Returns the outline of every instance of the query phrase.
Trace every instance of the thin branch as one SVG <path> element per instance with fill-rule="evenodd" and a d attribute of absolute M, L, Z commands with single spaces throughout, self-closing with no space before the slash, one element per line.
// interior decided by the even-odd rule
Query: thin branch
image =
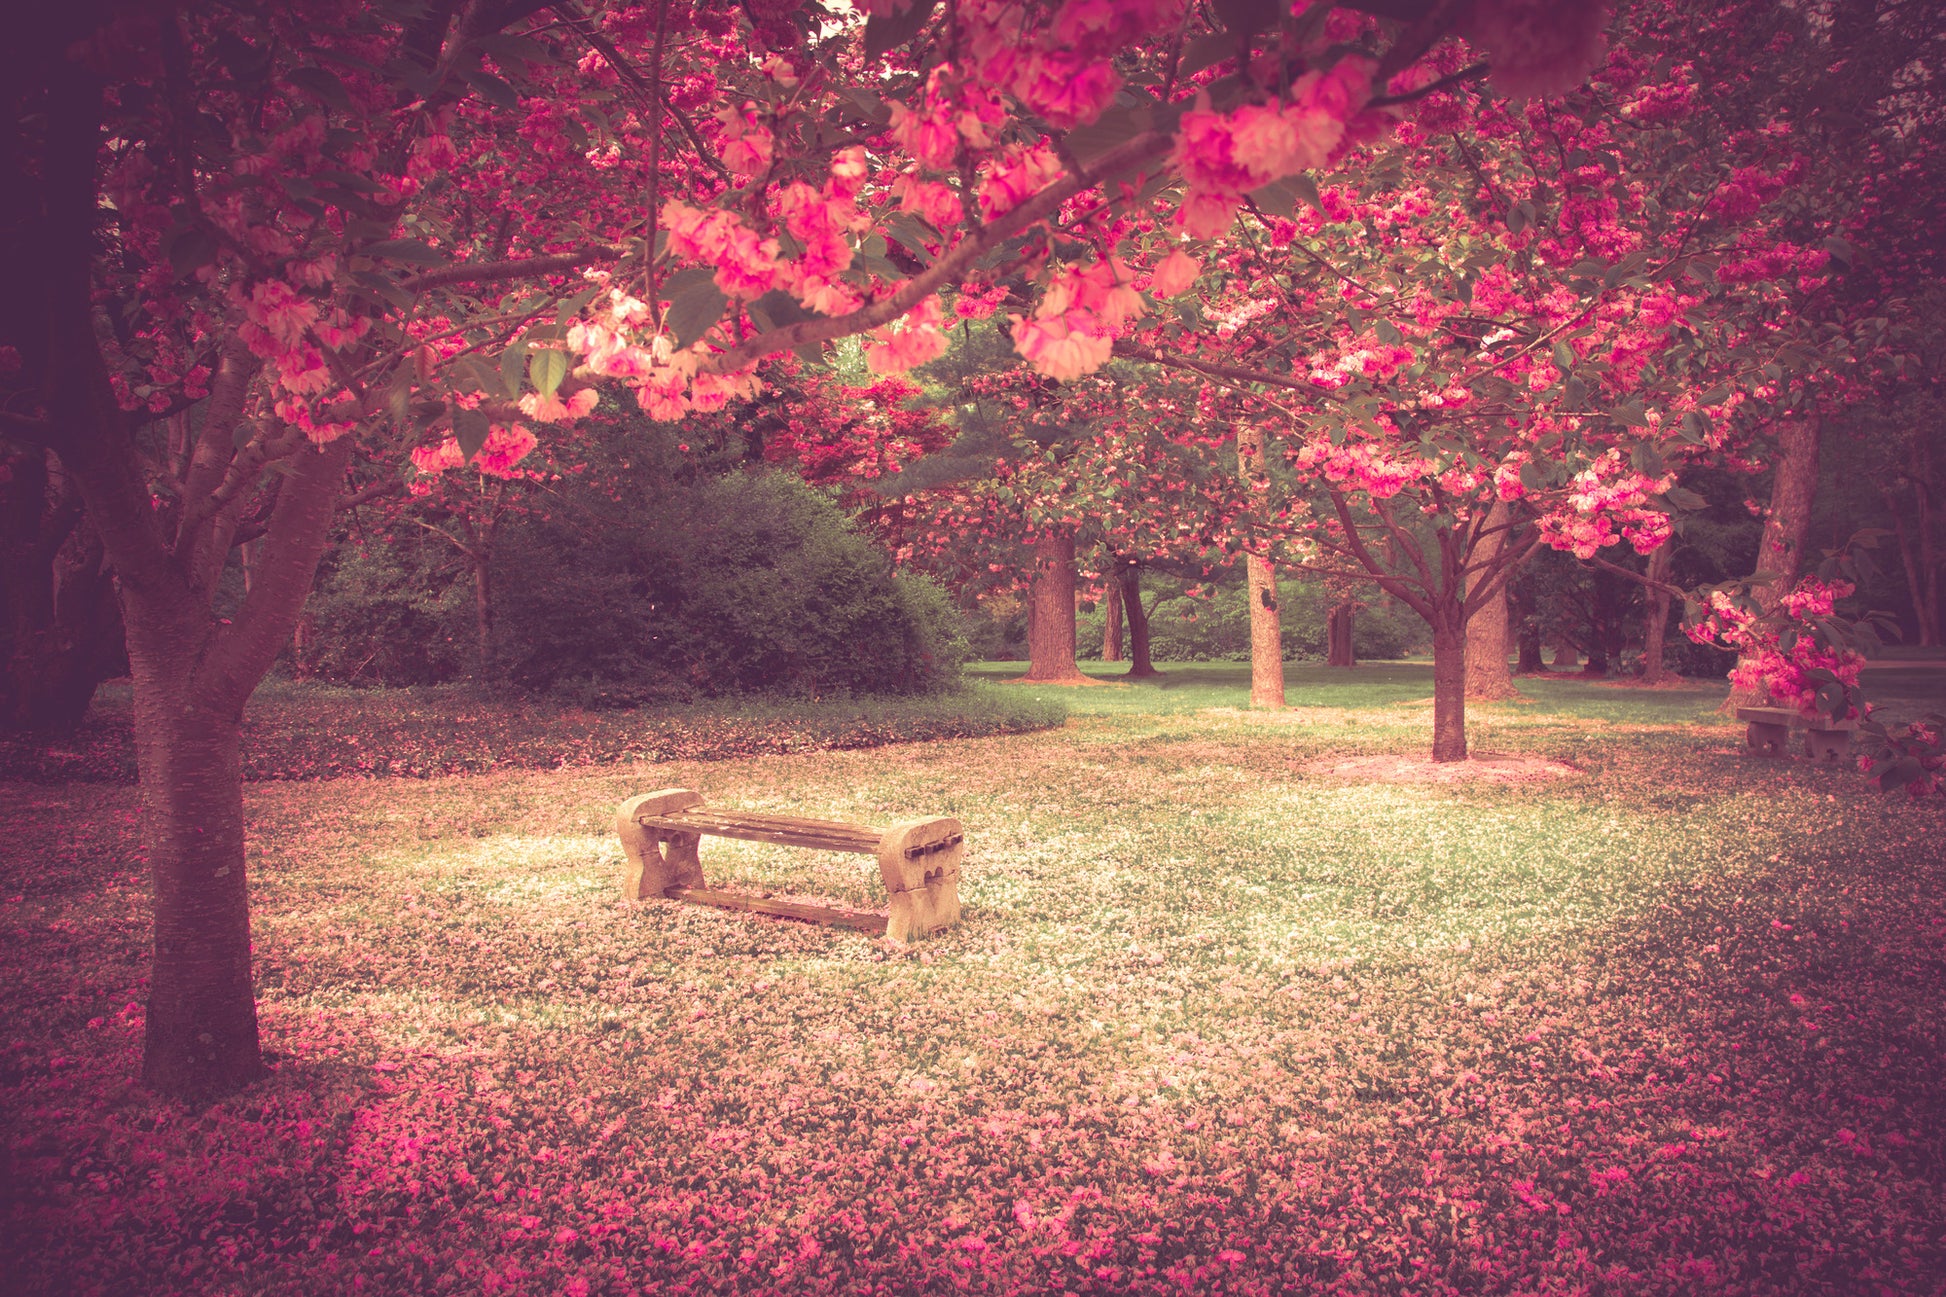
<path fill-rule="evenodd" d="M 738 369 L 774 354 L 859 333 L 897 320 L 938 289 L 961 280 L 979 258 L 1014 235 L 1058 213 L 1063 203 L 1104 176 L 1162 154 L 1172 139 L 1167 135 L 1149 130 L 1099 158 L 1091 175 L 1065 176 L 966 238 L 891 294 L 843 316 L 806 320 L 762 332 L 702 361 L 702 370 L 716 372 Z"/>
<path fill-rule="evenodd" d="M 534 276 L 562 273 L 602 261 L 611 261 L 626 256 L 629 250 L 621 245 L 592 243 L 564 252 L 495 262 L 461 263 L 424 272 L 401 281 L 400 287 L 411 293 L 442 285 L 497 282 Z"/>

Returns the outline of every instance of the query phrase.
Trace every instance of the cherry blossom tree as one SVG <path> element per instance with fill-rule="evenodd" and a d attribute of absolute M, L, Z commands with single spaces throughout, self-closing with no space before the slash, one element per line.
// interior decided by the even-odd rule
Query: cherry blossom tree
<path fill-rule="evenodd" d="M 1227 7 L 1220 28 L 1173 2 L 882 6 L 860 29 L 790 5 L 763 6 L 759 18 L 666 0 L 631 9 L 526 2 L 157 8 L 86 0 L 33 11 L 9 33 L 4 91 L 20 132 L 6 210 L 9 304 L 0 323 L 6 436 L 53 453 L 73 477 L 117 582 L 134 686 L 156 938 L 143 1074 L 163 1092 L 201 1098 L 245 1085 L 262 1070 L 251 981 L 238 744 L 242 708 L 296 625 L 357 445 L 381 446 L 509 468 L 553 426 L 586 412 L 608 383 L 658 418 L 709 411 L 760 389 L 765 359 L 860 333 L 879 372 L 901 371 L 940 353 L 946 312 L 1009 305 L 1015 346 L 1046 375 L 1071 378 L 1100 362 L 1140 302 L 1099 232 L 1126 210 L 1156 206 L 1192 238 L 1217 233 L 1253 187 L 1328 161 L 1345 142 L 1374 137 L 1409 105 L 1389 88 L 1450 34 L 1470 38 L 1509 91 L 1567 89 L 1598 61 L 1601 13 L 1508 0 L 1465 6 L 1393 2 L 1358 10 Z M 262 517 L 251 593 L 232 619 L 215 618 L 211 599 L 239 531 Z M 189 415 L 190 451 L 172 475 L 144 451 L 176 414 Z"/>

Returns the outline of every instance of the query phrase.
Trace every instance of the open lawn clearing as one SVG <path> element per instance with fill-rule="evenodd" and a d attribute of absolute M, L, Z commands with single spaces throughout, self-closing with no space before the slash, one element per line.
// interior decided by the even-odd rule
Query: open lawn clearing
<path fill-rule="evenodd" d="M 1328 756 L 1420 751 L 1428 731 L 1425 667 L 1380 666 L 1350 695 L 1320 697 L 1313 724 L 1251 715 L 1219 668 L 1173 669 L 1170 689 L 1058 690 L 1077 714 L 1064 730 L 868 751 L 248 787 L 259 982 L 274 1079 L 200 1115 L 153 1102 L 135 1088 L 146 921 L 132 788 L 0 784 L 8 1048 L 0 1069 L 23 1288 L 38 1292 L 588 1291 L 1391 1292 L 1936 1292 L 1945 1266 L 1946 810 L 1883 799 L 1852 773 L 1738 756 L 1740 727 L 1709 715 L 1720 689 L 1668 695 L 1544 680 L 1538 701 L 1473 709 L 1475 746 L 1568 762 L 1579 776 L 1514 786 L 1369 784 L 1307 772 Z M 623 795 L 665 785 L 694 786 L 722 806 L 873 821 L 919 812 L 958 815 L 970 832 L 962 926 L 907 953 L 846 932 L 613 897 L 622 861 L 608 821 Z M 879 902 L 870 860 L 710 840 L 711 880 L 857 908 Z"/>

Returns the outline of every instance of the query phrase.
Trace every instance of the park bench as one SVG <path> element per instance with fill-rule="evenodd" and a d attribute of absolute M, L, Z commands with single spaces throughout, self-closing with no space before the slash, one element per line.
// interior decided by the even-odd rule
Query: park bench
<path fill-rule="evenodd" d="M 844 822 L 710 809 L 701 795 L 687 789 L 666 789 L 625 799 L 617 814 L 617 830 L 628 863 L 623 882 L 623 898 L 633 900 L 657 897 L 851 928 L 903 942 L 954 926 L 961 916 L 957 892 L 965 835 L 958 819 L 939 817 L 903 821 L 885 829 Z M 701 837 L 710 836 L 875 856 L 890 900 L 888 916 L 861 914 L 771 898 L 713 890 L 706 885 L 698 852 Z"/>
<path fill-rule="evenodd" d="M 1770 707 L 1738 707 L 1736 716 L 1747 723 L 1746 744 L 1749 752 L 1768 757 L 1780 757 L 1786 754 L 1790 728 L 1803 717 L 1790 709 Z M 1813 761 L 1840 762 L 1848 755 L 1852 733 L 1858 728 L 1855 720 L 1837 720 L 1823 716 L 1805 721 L 1805 754 Z"/>

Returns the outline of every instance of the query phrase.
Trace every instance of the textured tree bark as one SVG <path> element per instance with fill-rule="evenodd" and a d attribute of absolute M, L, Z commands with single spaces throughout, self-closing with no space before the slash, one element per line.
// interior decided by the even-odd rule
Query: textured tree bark
<path fill-rule="evenodd" d="M 1770 507 L 1761 536 L 1755 571 L 1772 574 L 1772 579 L 1753 589 L 1754 599 L 1765 614 L 1777 608 L 1799 579 L 1819 474 L 1821 424 L 1815 415 L 1790 419 L 1780 424 Z M 1730 715 L 1739 707 L 1763 705 L 1768 699 L 1766 691 L 1741 687 L 1732 689 L 1719 710 Z M 1739 657 L 1738 666 L 1746 665 L 1746 659 Z"/>
<path fill-rule="evenodd" d="M 1268 560 L 1251 553 L 1245 558 L 1250 615 L 1251 665 L 1250 705 L 1254 708 L 1278 710 L 1286 707 L 1286 698 L 1280 616 L 1274 571 Z"/>
<path fill-rule="evenodd" d="M 491 679 L 494 671 L 496 649 L 494 639 L 494 609 L 492 591 L 490 554 L 483 553 L 468 553 L 473 572 L 476 633 L 475 675 L 477 680 L 484 681 Z"/>
<path fill-rule="evenodd" d="M 1534 616 L 1531 596 L 1521 585 L 1509 583 L 1508 619 L 1513 623 L 1516 646 L 1515 674 L 1520 675 L 1532 675 L 1544 673 L 1546 668 L 1542 655 L 1542 634 Z"/>
<path fill-rule="evenodd" d="M 1881 486 L 1881 494 L 1892 519 L 1902 565 L 1914 611 L 1917 645 L 1937 647 L 1946 631 L 1946 624 L 1942 624 L 1939 584 L 1941 564 L 1934 534 L 1935 513 L 1932 507 L 1932 447 L 1925 431 L 1912 433 L 1905 476 L 1913 492 L 1912 521 L 1908 525 L 1904 504 L 1889 486 Z"/>
<path fill-rule="evenodd" d="M 1513 684 L 1508 665 L 1507 640 L 1508 616 L 1507 585 L 1503 584 L 1471 613 L 1466 626 L 1466 696 L 1475 701 L 1503 700 L 1522 696 Z M 1490 565 L 1501 552 L 1505 533 L 1499 530 L 1491 530 L 1475 546 L 1474 561 Z M 1487 516 L 1489 530 L 1505 527 L 1509 506 L 1497 500 Z"/>
<path fill-rule="evenodd" d="M 1349 668 L 1356 664 L 1353 636 L 1355 611 L 1353 599 L 1348 595 L 1330 609 L 1327 615 L 1327 666 Z"/>
<path fill-rule="evenodd" d="M 240 767 L 240 717 L 195 698 L 185 666 L 196 645 L 179 635 L 146 635 L 134 669 L 137 755 L 146 807 L 146 832 L 154 911 L 154 941 L 143 1066 L 143 1082 L 162 1093 L 200 1103 L 240 1089 L 263 1074 L 252 978 Z"/>
<path fill-rule="evenodd" d="M 1433 626 L 1434 654 L 1434 718 L 1433 759 L 1437 762 L 1463 761 L 1468 757 L 1465 725 L 1467 636 L 1454 611 L 1442 609 Z"/>
<path fill-rule="evenodd" d="M 1101 657 L 1104 662 L 1117 662 L 1122 660 L 1123 640 L 1123 614 L 1120 583 L 1112 574 L 1106 583 L 1103 599 L 1104 621 L 1104 634 Z"/>
<path fill-rule="evenodd" d="M 9 458 L 0 479 L 0 645 L 0 730 L 56 735 L 72 733 L 81 723 L 100 683 L 126 671 L 120 615 L 99 537 L 87 523 L 72 475 L 51 452 L 33 451 Z"/>
<path fill-rule="evenodd" d="M 1574 668 L 1580 665 L 1579 652 L 1572 642 L 1562 637 L 1556 641 L 1553 647 L 1553 655 L 1549 664 L 1550 668 L 1557 671 Z"/>
<path fill-rule="evenodd" d="M 1075 590 L 1075 541 L 1072 533 L 1046 535 L 1036 544 L 1031 590 L 1028 634 L 1029 668 L 1022 682 L 1074 684 L 1093 683 L 1079 671 L 1076 656 Z"/>
<path fill-rule="evenodd" d="M 1245 561 L 1247 594 L 1250 622 L 1251 666 L 1250 706 L 1260 709 L 1281 710 L 1286 704 L 1281 623 L 1274 569 L 1265 556 L 1246 552 Z M 1236 428 L 1238 467 L 1246 492 L 1263 479 L 1264 465 L 1262 428 L 1246 422 Z"/>
<path fill-rule="evenodd" d="M 1152 678 L 1162 674 L 1152 665 L 1148 611 L 1143 601 L 1140 585 L 1141 569 L 1131 563 L 1120 566 L 1117 575 L 1121 590 L 1123 608 L 1128 621 L 1130 658 L 1130 668 L 1126 674 L 1128 678 Z"/>
<path fill-rule="evenodd" d="M 1646 599 L 1641 680 L 1645 684 L 1660 684 L 1670 679 L 1672 675 L 1665 663 L 1666 632 L 1672 602 L 1670 592 L 1658 584 L 1649 587 Z M 1646 574 L 1651 582 L 1668 583 L 1673 561 L 1673 543 L 1666 542 L 1651 553 Z"/>

